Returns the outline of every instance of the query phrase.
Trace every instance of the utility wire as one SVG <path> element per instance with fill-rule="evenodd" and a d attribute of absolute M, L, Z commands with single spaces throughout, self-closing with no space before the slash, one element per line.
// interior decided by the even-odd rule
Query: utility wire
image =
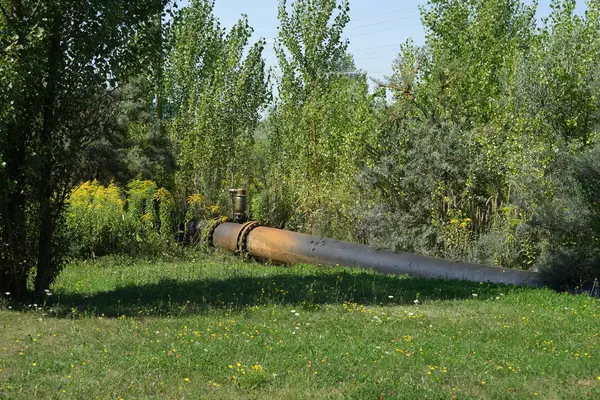
<path fill-rule="evenodd" d="M 396 58 L 397 56 L 397 54 L 387 54 L 389 55 L 371 57 L 365 58 L 358 58 L 354 60 L 357 61 L 361 61 L 359 62 L 370 60 L 384 59 L 385 58 L 387 59 L 392 58 Z"/>
<path fill-rule="evenodd" d="M 418 6 L 414 6 L 412 7 L 404 8 L 387 12 L 359 18 L 353 19 L 348 23 L 347 29 L 355 29 L 372 25 L 377 25 L 375 24 L 394 21 L 395 19 L 365 25 L 357 27 L 351 27 L 350 25 L 355 22 L 358 21 L 375 18 L 380 16 L 384 16 L 393 14 L 405 11 L 417 9 L 420 7 Z M 278 36 L 271 36 L 269 37 L 264 37 L 265 40 L 274 39 Z M 406 17 L 402 17 L 399 19 L 403 19 Z"/>
<path fill-rule="evenodd" d="M 395 51 L 394 49 L 374 49 L 370 51 L 366 51 L 359 52 L 353 51 L 350 49 L 348 49 L 348 53 L 358 57 L 374 55 L 383 53 L 387 53 Z M 399 47 L 398 45 L 398 49 L 399 51 Z"/>
<path fill-rule="evenodd" d="M 412 6 L 414 7 L 410 7 L 391 11 L 374 15 L 362 17 L 360 18 L 353 19 L 348 23 L 350 24 L 354 22 L 377 17 L 382 16 L 388 15 L 410 10 L 417 9 L 420 7 L 418 6 Z"/>
<path fill-rule="evenodd" d="M 362 33 L 356 35 L 352 35 L 353 38 L 363 36 L 372 34 L 377 33 L 390 31 L 395 30 L 401 28 L 409 28 L 417 26 L 420 26 L 420 24 L 412 24 L 414 25 L 402 26 L 398 26 L 391 28 L 381 30 L 377 30 L 368 32 Z"/>
<path fill-rule="evenodd" d="M 390 19 L 362 25 L 358 26 L 352 26 L 347 28 L 347 30 L 351 30 L 378 25 L 381 24 L 403 20 L 415 18 L 415 19 L 419 17 L 417 16 L 412 15 L 410 16 L 406 16 L 398 18 Z"/>
<path fill-rule="evenodd" d="M 391 44 L 389 45 L 375 46 L 367 47 L 356 49 L 354 49 L 354 52 L 358 52 L 359 51 L 376 49 L 385 48 L 398 47 L 401 45 L 399 44 Z"/>

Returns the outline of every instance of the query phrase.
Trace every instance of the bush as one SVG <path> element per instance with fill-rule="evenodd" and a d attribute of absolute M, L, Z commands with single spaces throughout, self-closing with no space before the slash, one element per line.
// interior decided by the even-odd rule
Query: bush
<path fill-rule="evenodd" d="M 600 142 L 593 147 L 573 155 L 565 147 L 555 162 L 542 188 L 536 187 L 530 184 L 525 186 L 526 190 L 523 197 L 536 206 L 532 219 L 527 223 L 528 227 L 540 237 L 539 248 L 540 256 L 535 263 L 548 282 L 559 284 L 575 284 L 600 278 Z"/>
<path fill-rule="evenodd" d="M 71 255 L 78 257 L 95 257 L 111 254 L 157 254 L 173 247 L 175 234 L 175 203 L 170 193 L 165 188 L 158 188 L 154 182 L 135 180 L 128 184 L 127 190 L 123 192 L 115 185 L 103 186 L 96 181 L 86 182 L 81 185 L 71 194 L 65 220 L 67 234 L 69 238 Z"/>

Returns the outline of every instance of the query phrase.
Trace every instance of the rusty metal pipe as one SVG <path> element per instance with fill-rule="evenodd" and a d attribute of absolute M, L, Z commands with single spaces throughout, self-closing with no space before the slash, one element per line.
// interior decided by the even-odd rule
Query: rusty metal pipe
<path fill-rule="evenodd" d="M 246 225 L 224 223 L 216 228 L 213 243 L 217 247 L 225 248 L 231 251 L 247 251 L 251 256 L 286 264 L 304 263 L 326 265 L 336 265 L 369 269 L 385 274 L 408 275 L 417 277 L 499 283 L 540 287 L 543 283 L 537 273 L 451 261 L 443 259 L 377 249 L 363 245 L 262 226 L 256 226 L 242 234 Z"/>
<path fill-rule="evenodd" d="M 212 246 L 222 248 L 233 252 L 237 252 L 238 239 L 244 226 L 241 224 L 225 222 L 217 226 L 213 233 L 212 242 Z"/>

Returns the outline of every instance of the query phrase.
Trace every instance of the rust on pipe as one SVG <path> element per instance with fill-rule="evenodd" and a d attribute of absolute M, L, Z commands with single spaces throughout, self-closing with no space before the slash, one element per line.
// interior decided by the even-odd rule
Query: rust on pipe
<path fill-rule="evenodd" d="M 228 250 L 232 252 L 237 252 L 238 248 L 238 239 L 243 229 L 244 225 L 226 222 L 217 226 L 214 232 L 212 239 L 212 245 L 216 247 L 222 248 Z"/>
<path fill-rule="evenodd" d="M 417 277 L 499 283 L 539 287 L 543 284 L 537 273 L 500 268 L 462 262 L 456 262 L 443 259 L 377 249 L 363 245 L 262 226 L 255 226 L 244 235 L 246 250 L 251 256 L 286 264 L 304 263 L 326 265 L 336 265 L 369 269 L 385 274 L 408 275 Z M 232 246 L 232 241 L 236 244 L 245 225 L 225 223 L 216 228 L 214 245 L 234 251 L 240 247 Z"/>

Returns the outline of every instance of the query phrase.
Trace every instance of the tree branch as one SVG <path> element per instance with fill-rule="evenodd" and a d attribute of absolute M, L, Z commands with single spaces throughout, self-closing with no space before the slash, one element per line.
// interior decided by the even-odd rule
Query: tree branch
<path fill-rule="evenodd" d="M 7 21 L 8 19 L 9 21 L 10 17 L 7 12 L 5 8 L 3 7 L 1 1 L 0 4 L 0 10 L 4 16 Z"/>

